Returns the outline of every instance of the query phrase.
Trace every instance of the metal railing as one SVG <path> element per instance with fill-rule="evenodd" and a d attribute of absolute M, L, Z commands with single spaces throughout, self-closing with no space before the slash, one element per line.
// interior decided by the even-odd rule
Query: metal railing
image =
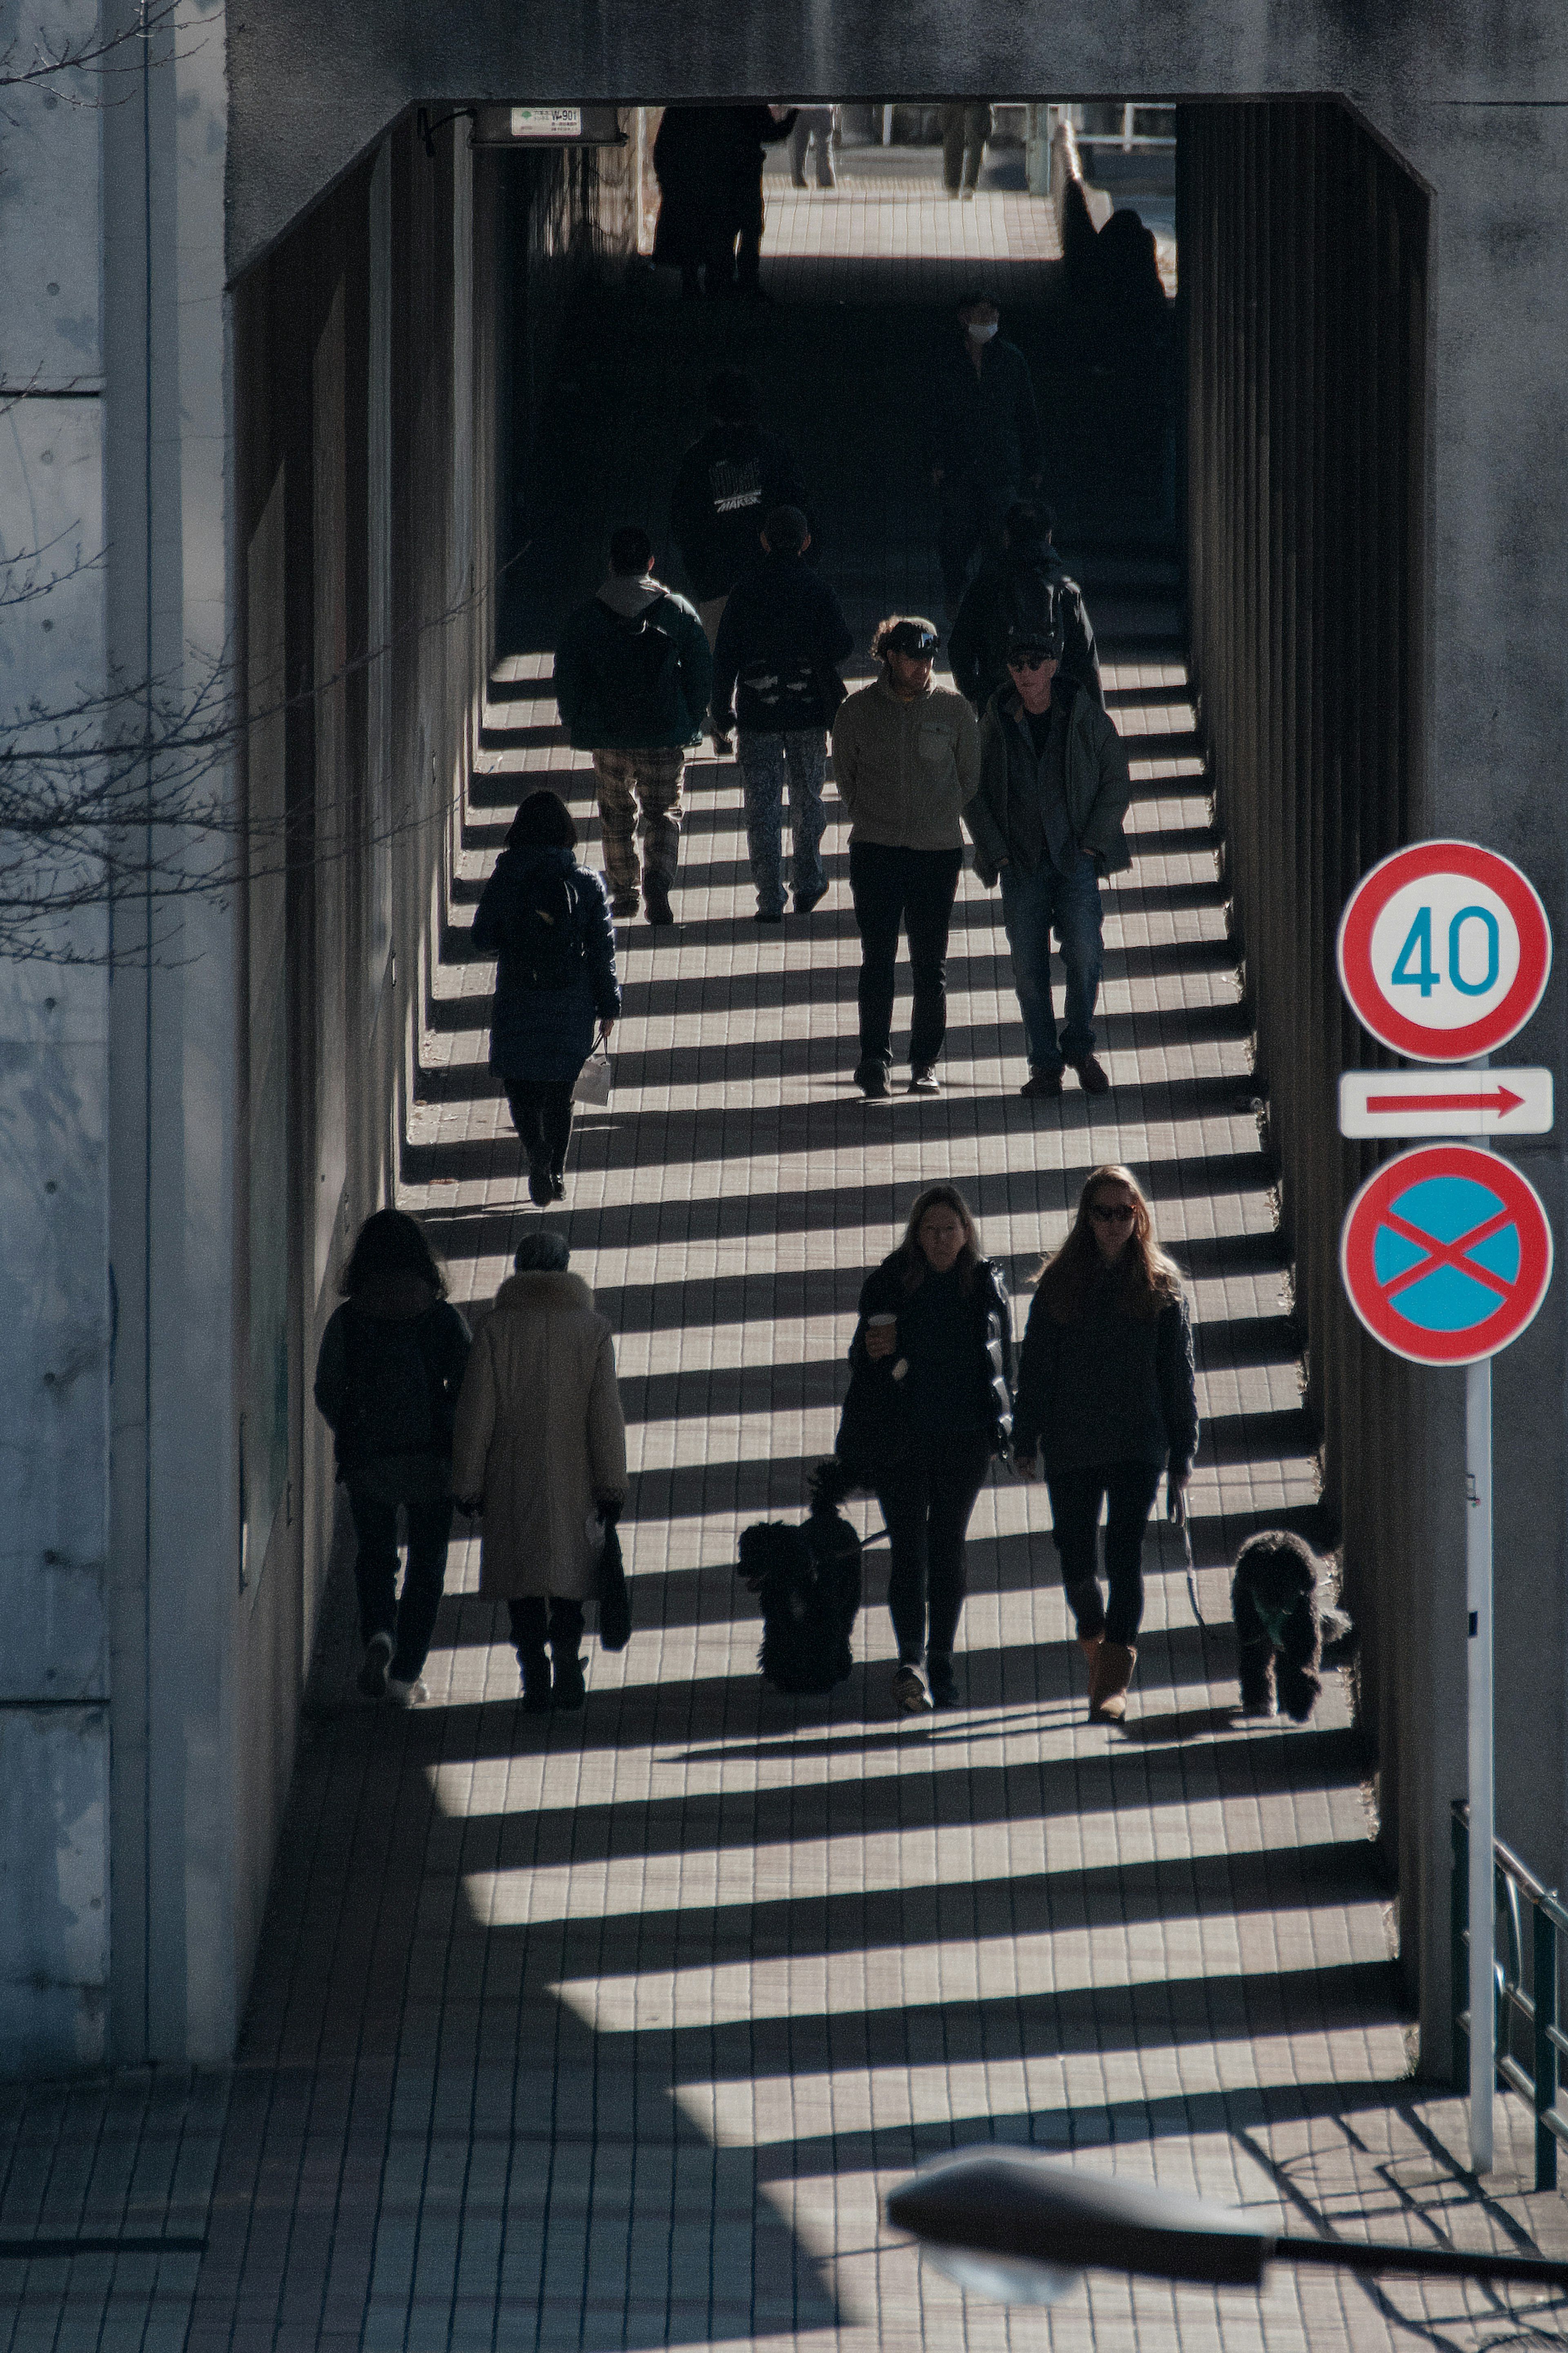
<path fill-rule="evenodd" d="M 1562 2059 L 1568 2054 L 1568 2039 L 1559 2027 L 1558 1934 L 1568 1931 L 1568 1912 L 1555 1891 L 1547 1890 L 1502 1841 L 1494 1841 L 1496 1910 L 1503 1924 L 1504 1955 L 1493 1957 L 1497 2077 L 1531 2104 L 1535 2118 L 1535 2189 L 1555 2189 L 1558 2177 L 1557 2144 L 1568 2141 L 1568 2119 L 1557 2108 Z M 1470 2011 L 1462 2000 L 1468 1984 L 1468 1807 L 1463 1800 L 1453 1804 L 1453 1854 L 1450 1899 L 1453 2080 L 1458 2087 L 1468 2082 Z M 1514 2055 L 1516 2021 L 1527 2027 L 1532 2052 L 1532 2073 Z M 1531 1906 L 1531 1966 L 1528 1988 L 1525 1979 L 1521 1899 Z"/>

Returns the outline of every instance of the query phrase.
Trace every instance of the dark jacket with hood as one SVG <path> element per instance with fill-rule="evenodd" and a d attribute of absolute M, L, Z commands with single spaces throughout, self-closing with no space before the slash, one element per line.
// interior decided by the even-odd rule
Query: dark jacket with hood
<path fill-rule="evenodd" d="M 574 1081 L 593 1048 L 597 1021 L 617 1018 L 621 998 L 616 966 L 614 928 L 603 882 L 596 873 L 580 867 L 570 849 L 523 845 L 504 849 L 484 890 L 472 925 L 475 949 L 498 957 L 498 969 L 491 1019 L 489 1066 L 509 1082 Z M 564 875 L 573 897 L 580 958 L 574 978 L 566 987 L 544 988 L 528 985 L 509 944 L 515 934 L 517 908 L 529 874 L 541 866 Z"/>
<path fill-rule="evenodd" d="M 1094 1270 L 1077 1314 L 1060 1323 L 1037 1294 L 1031 1306 L 1020 1358 L 1014 1435 L 1016 1451 L 1026 1460 L 1041 1450 L 1047 1472 L 1135 1461 L 1165 1468 L 1179 1480 L 1190 1471 L 1197 1448 L 1199 1430 L 1192 1334 L 1185 1298 L 1172 1299 L 1152 1317 L 1135 1316 L 1122 1306 L 1122 1275 L 1115 1266 Z"/>
<path fill-rule="evenodd" d="M 1098 652 L 1080 590 L 1048 539 L 1014 544 L 998 555 L 986 557 L 965 590 L 950 634 L 948 651 L 954 683 L 980 713 L 995 692 L 1010 682 L 1005 663 L 1005 626 L 1018 587 L 1027 583 L 1046 583 L 1056 589 L 1065 633 L 1062 670 L 1086 688 L 1101 709 L 1104 702 Z"/>
<path fill-rule="evenodd" d="M 712 424 L 680 460 L 671 500 L 671 530 L 700 603 L 728 595 L 760 555 L 760 533 L 768 513 L 776 506 L 791 505 L 810 515 L 805 485 L 788 444 L 753 421 Z"/>
<path fill-rule="evenodd" d="M 980 723 L 981 775 L 979 790 L 963 812 L 975 848 L 975 872 L 988 888 L 995 882 L 1003 861 L 1016 860 L 1030 871 L 1039 860 L 1026 852 L 1012 824 L 1010 801 L 1038 807 L 1043 796 L 1058 784 L 1064 792 L 1068 822 L 1078 847 L 1091 856 L 1100 877 L 1128 870 L 1132 860 L 1121 823 L 1131 794 L 1125 750 L 1114 723 L 1084 689 L 1058 671 L 1053 692 L 1053 712 L 1061 730 L 1044 754 L 1037 753 L 1019 695 L 1010 687 L 992 699 Z"/>
<path fill-rule="evenodd" d="M 337 1474 L 345 1483 L 390 1503 L 435 1499 L 450 1493 L 450 1469 L 456 1407 L 472 1342 L 464 1316 L 429 1282 L 415 1272 L 393 1272 L 372 1278 L 333 1313 L 322 1335 L 314 1380 L 314 1399 L 333 1434 Z"/>
<path fill-rule="evenodd" d="M 728 733 L 733 697 L 742 732 L 773 732 L 826 727 L 832 720 L 820 691 L 819 673 L 836 669 L 852 649 L 853 638 L 834 591 L 795 553 L 768 552 L 742 575 L 729 597 L 716 638 L 712 705 L 715 728 Z"/>
<path fill-rule="evenodd" d="M 952 476 L 968 475 L 996 494 L 1044 471 L 1044 438 L 1027 363 L 1019 348 L 998 334 L 984 344 L 978 374 L 969 354 L 967 337 L 962 329 L 943 345 L 936 372 L 926 447 L 927 464 Z"/>
<path fill-rule="evenodd" d="M 911 1303 L 920 1295 L 905 1287 L 903 1253 L 895 1250 L 866 1278 L 859 1299 L 857 1327 L 849 1349 L 851 1380 L 841 1419 L 837 1451 L 846 1463 L 861 1468 L 868 1477 L 888 1471 L 920 1442 L 905 1406 Z M 968 1364 L 952 1366 L 950 1379 L 960 1416 L 973 1409 L 995 1453 L 1006 1451 L 1013 1424 L 1014 1345 L 1005 1270 L 999 1261 L 982 1259 L 976 1263 L 972 1289 L 966 1295 L 971 1352 Z M 900 1318 L 892 1356 L 872 1359 L 865 1346 L 868 1318 L 886 1312 Z M 962 1397 L 965 1379 L 973 1382 L 968 1399 Z"/>
<path fill-rule="evenodd" d="M 637 750 L 689 746 L 700 741 L 710 692 L 712 656 L 700 620 L 689 602 L 648 575 L 637 578 L 611 574 L 590 601 L 571 613 L 563 627 L 553 665 L 553 689 L 558 710 L 574 748 Z M 650 727 L 634 718 L 617 690 L 626 676 L 623 625 L 635 622 L 643 616 L 668 637 L 674 649 L 678 707 L 668 726 Z"/>

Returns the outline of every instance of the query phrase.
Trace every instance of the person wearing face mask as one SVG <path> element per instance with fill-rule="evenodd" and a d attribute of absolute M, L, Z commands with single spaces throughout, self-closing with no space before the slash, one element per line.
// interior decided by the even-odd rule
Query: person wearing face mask
<path fill-rule="evenodd" d="M 984 1257 L 973 1215 L 957 1187 L 939 1183 L 918 1195 L 899 1247 L 867 1277 L 849 1354 L 853 1369 L 837 1451 L 875 1491 L 890 1539 L 888 1602 L 899 1652 L 891 1694 L 900 1713 L 920 1714 L 961 1704 L 952 1651 L 966 1588 L 965 1539 L 969 1519 L 993 1456 L 1005 1452 L 1012 1424 L 1013 1341 L 1005 1281 L 1001 1263 Z"/>
<path fill-rule="evenodd" d="M 1032 1101 L 1060 1096 L 1065 1068 L 1070 1064 L 1086 1093 L 1104 1094 L 1111 1082 L 1095 1054 L 1092 1021 L 1102 968 L 1102 914 L 1099 878 L 1127 870 L 1132 861 L 1122 826 L 1131 789 L 1125 750 L 1114 723 L 1082 683 L 1061 670 L 1064 633 L 1060 595 L 1051 583 L 1033 583 L 1031 607 L 1020 602 L 1005 643 L 1008 685 L 993 695 L 981 724 L 981 786 L 964 817 L 975 846 L 975 874 L 988 888 L 1000 879 L 1004 918 L 1029 1056 L 1029 1076 L 1021 1092 Z M 1054 926 L 1066 976 L 1065 1020 L 1058 1039 L 1052 999 L 1049 945 Z"/>
<path fill-rule="evenodd" d="M 1158 1243 L 1148 1204 L 1129 1168 L 1110 1164 L 1094 1169 L 1083 1187 L 1074 1225 L 1064 1245 L 1042 1264 L 1020 1356 L 1014 1434 L 1014 1467 L 1034 1476 L 1042 1452 L 1065 1590 L 1089 1670 L 1090 1720 L 1120 1721 L 1132 1676 L 1144 1598 L 1141 1562 L 1145 1529 L 1164 1471 L 1170 1520 L 1185 1524 L 1187 1490 L 1199 1435 L 1192 1333 L 1179 1271 Z M 1103 1602 L 1096 1575 L 1097 1530 L 1102 1502 L 1110 1505 L 1104 1549 L 1110 1603 Z"/>
<path fill-rule="evenodd" d="M 929 472 L 940 501 L 938 546 L 950 620 L 962 599 L 970 563 L 977 548 L 1000 555 L 1005 543 L 1004 519 L 1024 489 L 1039 486 L 1045 463 L 1044 438 L 1028 365 L 1021 350 L 999 334 L 1000 308 L 990 293 L 973 290 L 958 304 L 959 335 L 943 347 L 935 375 L 925 450 Z"/>
<path fill-rule="evenodd" d="M 869 1101 L 889 1096 L 897 951 L 900 928 L 907 928 L 913 987 L 909 1092 L 930 1095 L 940 1091 L 934 1070 L 945 1035 L 947 943 L 963 856 L 961 813 L 978 787 L 980 733 L 965 698 L 932 681 L 937 631 L 921 617 L 894 616 L 879 624 L 871 645 L 882 674 L 841 702 L 831 729 L 835 781 L 850 819 L 850 884 L 863 955 L 858 989 L 859 1041 L 855 1080 Z"/>

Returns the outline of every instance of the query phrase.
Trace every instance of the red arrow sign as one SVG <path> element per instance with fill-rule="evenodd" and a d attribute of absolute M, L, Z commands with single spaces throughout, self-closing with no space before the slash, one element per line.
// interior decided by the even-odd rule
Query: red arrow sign
<path fill-rule="evenodd" d="M 1504 1086 L 1491 1092 L 1369 1096 L 1365 1106 L 1369 1113 L 1396 1113 L 1403 1112 L 1448 1113 L 1495 1110 L 1500 1118 L 1521 1105 L 1526 1099 Z"/>

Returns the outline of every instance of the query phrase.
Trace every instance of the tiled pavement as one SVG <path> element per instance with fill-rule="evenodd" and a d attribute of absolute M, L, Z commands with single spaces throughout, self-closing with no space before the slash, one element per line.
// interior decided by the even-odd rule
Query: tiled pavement
<path fill-rule="evenodd" d="M 1235 1724 L 1223 1567 L 1250 1526 L 1312 1508 L 1315 1486 L 1180 649 L 1150 601 L 1104 596 L 1110 701 L 1134 754 L 1136 866 L 1110 892 L 1104 1041 L 1115 1092 L 1030 1108 L 995 905 L 966 874 L 956 915 L 946 1094 L 868 1108 L 850 1084 L 855 955 L 839 835 L 829 835 L 834 895 L 810 922 L 753 927 L 734 767 L 695 763 L 674 932 L 625 931 L 615 1104 L 583 1120 L 561 1222 L 616 1331 L 637 1479 L 628 1528 L 637 1632 L 619 1659 L 593 1652 L 586 1713 L 545 1723 L 520 1715 L 515 1664 L 460 1543 L 436 1640 L 430 1707 L 401 1717 L 354 1699 L 352 1612 L 338 1562 L 241 2061 L 226 2076 L 34 2088 L 0 2096 L 0 2248 L 37 2232 L 206 2238 L 205 2256 L 133 2252 L 5 2266 L 8 2353 L 98 2348 L 633 2348 L 671 2344 L 1153 2348 L 1377 2348 L 1558 2341 L 1558 2310 L 1537 2298 L 1277 2274 L 1263 2298 L 1092 2280 L 1047 2316 L 965 2301 L 879 2224 L 880 2195 L 922 2156 L 994 2137 L 1203 2190 L 1300 2229 L 1564 2245 L 1561 2201 L 1526 2196 L 1527 2120 L 1505 2101 L 1499 2171 L 1481 2192 L 1462 2170 L 1462 2110 L 1406 2080 L 1407 2029 L 1391 1968 L 1391 1894 L 1374 1873 L 1364 1765 L 1337 1685 L 1309 1730 Z M 1201 1627 L 1169 1537 L 1157 1537 L 1133 1715 L 1123 1733 L 1089 1728 L 1038 1488 L 997 1478 L 975 1513 L 961 1712 L 921 1724 L 891 1717 L 881 1552 L 873 1546 L 854 1678 L 827 1702 L 786 1703 L 759 1683 L 754 1609 L 732 1575 L 739 1526 L 801 1505 L 803 1469 L 830 1443 L 856 1289 L 921 1180 L 954 1176 L 1019 1288 L 1093 1163 L 1110 1156 L 1141 1169 L 1194 1293 L 1205 1422 L 1194 1487 Z M 589 777 L 560 742 L 538 652 L 500 665 L 406 1160 L 405 1198 L 431 1219 L 463 1299 L 483 1304 L 532 1213 L 483 1056 L 487 970 L 463 955 L 462 927 L 523 780 L 547 773 L 586 818 Z M 861 643 L 876 604 L 931 599 L 930 549 L 873 500 L 842 501 L 838 555 Z"/>

